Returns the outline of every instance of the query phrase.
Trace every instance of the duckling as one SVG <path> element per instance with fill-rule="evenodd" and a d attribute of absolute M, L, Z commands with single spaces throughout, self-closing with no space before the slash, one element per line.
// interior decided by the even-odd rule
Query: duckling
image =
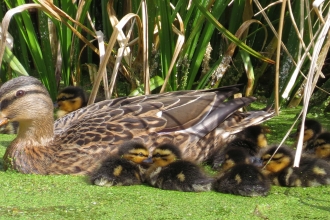
<path fill-rule="evenodd" d="M 329 162 L 330 162 L 330 132 L 323 132 L 317 137 L 313 144 L 313 153 L 314 153 L 316 157 L 321 158 Z"/>
<path fill-rule="evenodd" d="M 241 148 L 245 150 L 249 155 L 251 157 L 253 157 L 257 155 L 259 151 L 259 147 L 258 147 L 257 143 L 251 141 L 246 139 L 238 138 L 236 138 L 230 142 L 226 145 L 225 145 L 224 149 L 220 151 L 214 156 L 212 165 L 212 169 L 219 170 L 222 166 L 223 164 L 226 160 L 226 155 L 229 150 L 233 148 L 237 149 Z"/>
<path fill-rule="evenodd" d="M 305 122 L 304 130 L 303 145 L 303 150 L 306 151 L 310 150 L 310 148 L 313 148 L 312 145 L 316 138 L 322 131 L 323 130 L 322 127 L 321 123 L 314 119 L 307 119 L 306 117 Z M 296 132 L 291 134 L 290 137 L 294 138 L 297 140 L 298 139 L 301 126 L 301 122 L 300 124 L 298 124 L 297 130 Z M 295 146 L 297 145 L 297 141 L 294 145 Z"/>
<path fill-rule="evenodd" d="M 326 185 L 330 184 L 330 164 L 323 160 L 312 157 L 304 156 L 301 157 L 300 163 L 299 167 L 292 167 L 293 165 L 294 156 L 292 151 L 290 148 L 283 146 L 276 152 L 277 146 L 274 146 L 267 150 L 262 156 L 264 167 L 262 171 L 266 176 L 268 176 L 275 185 L 293 187 L 301 186 L 306 187 L 313 186 Z M 272 156 L 275 153 L 273 157 Z"/>
<path fill-rule="evenodd" d="M 252 97 L 230 99 L 239 90 L 238 86 L 231 86 L 208 90 L 181 91 L 135 97 L 126 97 L 98 102 L 67 114 L 54 122 L 53 113 L 53 103 L 47 90 L 38 79 L 28 76 L 21 76 L 10 80 L 3 84 L 0 89 L 0 126 L 11 121 L 20 122 L 17 136 L 7 148 L 4 157 L 4 169 L 10 168 L 22 173 L 41 174 L 63 174 L 88 175 L 98 168 L 98 164 L 109 156 L 117 153 L 118 147 L 127 141 L 134 141 L 142 143 L 150 150 L 163 143 L 170 143 L 178 146 L 182 153 L 184 158 L 189 158 L 196 163 L 200 163 L 209 159 L 240 131 L 246 127 L 260 123 L 271 118 L 275 112 L 263 111 L 237 112 L 238 109 L 249 104 L 256 99 Z"/>
<path fill-rule="evenodd" d="M 256 126 L 251 126 L 244 129 L 244 130 L 237 134 L 236 138 L 228 143 L 223 150 L 221 150 L 214 155 L 214 158 L 212 158 L 212 163 L 211 165 L 213 169 L 217 170 L 222 166 L 220 165 L 224 162 L 225 158 L 226 149 L 234 147 L 240 147 L 244 148 L 248 150 L 250 156 L 256 156 L 261 148 L 263 148 L 267 146 L 267 140 L 266 133 L 269 133 L 269 128 L 268 130 L 265 126 L 259 125 L 254 125 Z"/>
<path fill-rule="evenodd" d="M 219 192 L 232 194 L 246 196 L 266 196 L 270 189 L 270 181 L 262 173 L 259 168 L 258 168 L 252 164 L 253 160 L 245 148 L 234 147 L 227 150 L 225 156 L 225 161 L 219 174 L 213 184 L 214 190 Z"/>
<path fill-rule="evenodd" d="M 195 192 L 208 191 L 211 189 L 213 178 L 207 177 L 200 167 L 196 165 L 196 164 L 186 160 L 182 160 L 180 150 L 176 146 L 169 144 L 159 145 L 153 152 L 152 155 L 152 159 L 153 163 L 149 169 L 146 172 L 145 178 L 146 182 L 152 186 L 166 190 L 173 190 L 191 192 Z"/>
<path fill-rule="evenodd" d="M 101 167 L 92 173 L 90 179 L 93 184 L 101 186 L 123 186 L 141 184 L 141 176 L 145 171 L 145 167 L 140 166 L 144 160 L 148 158 L 149 154 L 148 150 L 143 144 L 135 142 L 127 142 L 119 147 L 117 155 L 110 156 L 106 160 L 102 162 Z"/>
<path fill-rule="evenodd" d="M 246 128 L 237 135 L 239 137 L 243 139 L 251 141 L 257 144 L 257 146 L 261 148 L 269 146 L 268 145 L 266 134 L 269 133 L 270 133 L 270 129 L 267 127 L 263 125 L 255 125 Z"/>
<path fill-rule="evenodd" d="M 60 91 L 57 97 L 57 103 L 58 109 L 56 113 L 57 118 L 63 117 L 65 115 L 80 108 L 87 106 L 87 99 L 85 93 L 82 88 L 73 86 L 68 86 Z"/>
<path fill-rule="evenodd" d="M 8 124 L 1 126 L 0 127 L 0 134 L 17 134 L 18 124 L 18 122 L 8 122 Z"/>

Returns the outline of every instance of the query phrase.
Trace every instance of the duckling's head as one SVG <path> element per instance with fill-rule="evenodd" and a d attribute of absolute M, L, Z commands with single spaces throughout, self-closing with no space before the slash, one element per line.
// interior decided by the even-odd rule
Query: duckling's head
<path fill-rule="evenodd" d="M 50 138 L 53 136 L 53 104 L 48 92 L 41 82 L 36 78 L 28 76 L 22 76 L 13 79 L 3 84 L 3 85 L 0 89 L 0 126 L 10 121 L 15 121 L 19 122 L 19 131 L 18 135 L 26 133 L 28 131 L 34 132 L 34 134 L 30 133 L 30 135 L 37 135 L 45 137 L 46 132 Z M 43 134 L 36 134 L 40 132 Z"/>
<path fill-rule="evenodd" d="M 319 134 L 322 132 L 322 126 L 317 120 L 313 119 L 306 119 L 305 122 L 304 131 L 304 135 L 303 142 L 306 142 L 313 139 Z M 298 139 L 299 134 L 301 126 L 301 123 L 300 123 L 297 128 L 297 131 L 294 133 L 290 135 L 292 137 L 296 139 Z"/>
<path fill-rule="evenodd" d="M 57 114 L 56 112 L 58 118 L 64 116 L 64 115 L 76 110 L 87 105 L 87 99 L 85 94 L 82 88 L 79 87 L 69 86 L 60 91 L 57 97 L 57 103 L 58 109 Z"/>
<path fill-rule="evenodd" d="M 171 163 L 177 160 L 181 159 L 181 152 L 178 147 L 175 146 L 171 144 L 163 144 L 154 149 L 153 153 L 152 154 L 152 160 L 154 165 L 158 167 L 161 167 L 166 166 Z"/>
<path fill-rule="evenodd" d="M 228 149 L 225 154 L 225 160 L 222 166 L 223 171 L 224 170 L 227 170 L 237 164 L 249 164 L 252 162 L 252 158 L 249 154 L 247 150 L 239 147 L 234 147 L 229 149 Z"/>
<path fill-rule="evenodd" d="M 253 125 L 255 126 L 250 126 L 246 128 L 238 135 L 245 139 L 249 140 L 255 143 L 260 147 L 262 148 L 268 146 L 266 134 L 269 133 L 270 133 L 270 129 L 265 126 L 261 125 Z"/>
<path fill-rule="evenodd" d="M 293 156 L 292 152 L 289 148 L 285 147 L 283 147 L 279 148 L 276 153 L 277 146 L 273 146 L 264 153 L 261 158 L 262 158 L 264 169 L 270 173 L 277 173 L 281 171 L 291 165 L 293 160 Z"/>
<path fill-rule="evenodd" d="M 314 143 L 315 153 L 316 156 L 320 158 L 330 158 L 330 132 L 325 132 L 321 134 L 320 134 L 317 138 Z"/>
<path fill-rule="evenodd" d="M 149 155 L 149 151 L 148 150 L 143 144 L 137 142 L 129 141 L 120 146 L 118 150 L 118 155 L 122 157 L 135 163 L 140 164 L 145 160 L 147 159 Z"/>

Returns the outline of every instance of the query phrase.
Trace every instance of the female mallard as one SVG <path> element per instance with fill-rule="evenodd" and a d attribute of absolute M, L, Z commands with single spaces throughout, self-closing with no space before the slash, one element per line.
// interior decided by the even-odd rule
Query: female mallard
<path fill-rule="evenodd" d="M 245 113 L 235 113 L 237 109 L 247 105 L 256 99 L 248 98 L 228 99 L 239 90 L 236 86 L 226 87 L 212 90 L 192 91 L 181 91 L 154 95 L 115 99 L 102 101 L 70 113 L 54 122 L 53 115 L 53 103 L 47 91 L 40 81 L 33 77 L 21 76 L 6 82 L 0 89 L 0 126 L 10 121 L 19 121 L 19 131 L 17 136 L 7 149 L 4 156 L 5 170 L 9 167 L 23 173 L 50 174 L 90 174 L 102 160 L 117 152 L 117 147 L 127 141 L 134 141 L 142 143 L 150 150 L 160 144 L 170 143 L 179 147 L 184 157 L 199 162 L 205 161 L 221 147 L 228 137 L 251 125 L 260 123 L 270 118 L 273 114 L 265 111 L 257 111 Z"/>

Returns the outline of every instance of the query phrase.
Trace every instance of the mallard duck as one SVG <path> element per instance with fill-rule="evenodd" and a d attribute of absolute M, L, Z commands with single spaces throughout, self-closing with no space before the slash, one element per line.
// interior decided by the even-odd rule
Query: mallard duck
<path fill-rule="evenodd" d="M 313 144 L 313 148 L 311 150 L 313 154 L 315 154 L 316 157 L 321 158 L 329 162 L 330 162 L 330 132 L 323 132 L 316 138 Z"/>
<path fill-rule="evenodd" d="M 234 147 L 227 150 L 225 156 L 225 161 L 221 168 L 222 168 L 218 176 L 214 182 L 213 185 L 214 190 L 219 192 L 232 194 L 246 196 L 263 196 L 267 195 L 270 189 L 270 183 L 269 179 L 265 177 L 262 173 L 259 168 L 252 164 L 251 156 L 249 154 L 246 149 L 238 147 Z"/>
<path fill-rule="evenodd" d="M 305 122 L 303 140 L 303 150 L 305 151 L 309 151 L 311 147 L 312 148 L 313 148 L 312 145 L 316 138 L 322 131 L 323 130 L 322 127 L 321 123 L 314 119 L 307 119 L 306 117 Z M 296 132 L 291 134 L 290 136 L 295 139 L 297 140 L 298 139 L 301 126 L 301 122 L 300 124 L 298 124 L 297 130 Z M 293 145 L 295 146 L 298 144 L 296 143 Z"/>
<path fill-rule="evenodd" d="M 299 186 L 307 187 L 312 186 L 326 185 L 330 184 L 330 164 L 323 160 L 314 157 L 306 156 L 302 156 L 301 158 L 299 167 L 293 167 L 293 163 L 294 157 L 292 150 L 284 145 L 275 152 L 278 146 L 273 146 L 265 152 L 262 156 L 264 166 L 263 173 L 270 178 L 275 185 L 292 187 Z M 273 153 L 275 155 L 272 157 Z"/>
<path fill-rule="evenodd" d="M 56 113 L 57 118 L 63 117 L 65 115 L 80 108 L 85 107 L 87 104 L 87 99 L 84 91 L 82 88 L 74 86 L 68 86 L 63 89 L 59 92 L 57 97 L 56 99 L 56 103 L 58 107 L 58 109 Z"/>
<path fill-rule="evenodd" d="M 194 192 L 209 191 L 212 185 L 213 179 L 207 176 L 201 169 L 201 168 L 194 163 L 182 159 L 180 150 L 176 146 L 169 144 L 165 144 L 157 147 L 152 153 L 152 161 L 153 163 L 150 168 L 146 171 L 145 176 L 145 181 L 152 186 L 166 190 L 173 190 L 190 192 Z"/>
<path fill-rule="evenodd" d="M 54 122 L 53 113 L 53 103 L 46 89 L 37 78 L 22 75 L 7 82 L 0 89 L 0 126 L 12 120 L 19 122 L 19 131 L 16 137 L 7 149 L 4 158 L 4 167 L 17 170 L 22 173 L 49 174 L 77 174 L 82 175 L 89 174 L 107 157 L 114 154 L 118 151 L 118 147 L 126 141 L 134 141 L 142 143 L 151 151 L 155 147 L 163 143 L 170 143 L 179 147 L 184 157 L 199 163 L 205 161 L 221 148 L 236 133 L 248 126 L 260 123 L 272 117 L 274 112 L 256 111 L 241 113 L 235 111 L 252 102 L 256 99 L 251 97 L 232 99 L 229 98 L 239 90 L 236 85 L 212 90 L 170 92 L 162 94 L 134 97 L 126 97 L 102 101 L 77 110 L 66 115 Z"/>
<path fill-rule="evenodd" d="M 118 152 L 117 155 L 109 156 L 106 160 L 101 163 L 101 167 L 94 171 L 91 175 L 90 179 L 93 184 L 101 186 L 122 186 L 141 184 L 141 175 L 144 174 L 145 167 L 141 166 L 142 162 L 148 158 L 149 154 L 148 150 L 143 144 L 135 142 L 126 142 L 118 148 Z"/>

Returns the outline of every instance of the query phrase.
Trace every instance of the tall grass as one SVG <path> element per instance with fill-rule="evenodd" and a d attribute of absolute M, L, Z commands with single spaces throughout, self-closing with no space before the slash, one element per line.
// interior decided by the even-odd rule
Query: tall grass
<path fill-rule="evenodd" d="M 284 4 L 277 4 L 264 0 L 245 1 L 215 0 L 190 1 L 182 0 L 148 1 L 144 4 L 140 1 L 52 1 L 34 0 L 36 6 L 18 13 L 9 20 L 9 32 L 15 37 L 12 53 L 17 59 L 16 61 L 8 59 L 10 52 L 2 46 L 1 53 L 5 53 L 1 76 L 2 82 L 12 77 L 9 72 L 25 74 L 23 70 L 15 69 L 13 62 L 18 66 L 24 67 L 27 73 L 37 76 L 42 80 L 54 99 L 60 82 L 64 85 L 73 84 L 78 86 L 83 78 L 86 82 L 86 74 L 90 74 L 95 87 L 92 91 L 92 100 L 96 94 L 101 81 L 107 79 L 103 86 L 108 92 L 107 97 L 114 96 L 123 85 L 131 87 L 118 92 L 123 95 L 147 93 L 161 86 L 160 92 L 187 89 L 200 89 L 238 83 L 245 83 L 245 95 L 259 94 L 270 98 L 269 104 L 277 100 L 279 106 L 285 105 L 297 97 L 297 91 L 304 91 L 306 72 L 311 67 L 314 48 L 322 28 L 326 27 L 329 10 L 329 3 L 325 2 L 323 6 L 312 6 L 306 1 L 288 1 Z M 7 11 L 28 3 L 24 0 L 14 1 L 6 0 L 0 14 L 3 19 Z M 108 54 L 99 54 L 100 45 L 104 45 Z M 320 60 L 312 72 L 323 67 Z M 104 42 L 96 42 L 102 31 Z M 93 65 L 97 67 L 97 71 L 90 67 L 86 72 L 84 67 Z M 323 55 L 329 50 L 321 44 Z M 282 28 L 282 35 L 278 35 L 278 28 Z M 284 7 L 283 14 L 278 13 Z M 129 12 L 133 16 L 125 17 Z M 143 19 L 142 12 L 147 16 Z M 314 81 L 321 75 L 317 74 Z M 275 53 L 281 54 L 276 58 Z M 101 74 L 108 74 L 107 78 Z M 276 60 L 277 69 L 274 64 Z"/>

